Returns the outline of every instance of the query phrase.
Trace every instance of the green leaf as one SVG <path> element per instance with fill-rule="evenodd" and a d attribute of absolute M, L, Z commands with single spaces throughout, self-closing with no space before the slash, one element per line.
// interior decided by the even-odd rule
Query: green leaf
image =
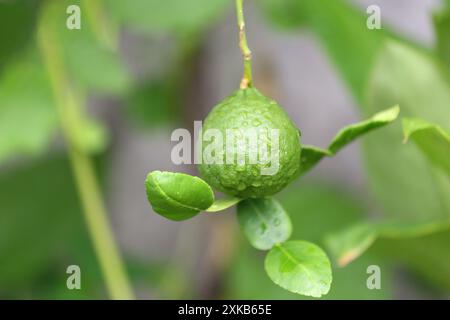
<path fill-rule="evenodd" d="M 405 139 L 405 141 L 412 139 L 433 164 L 441 168 L 450 175 L 450 135 L 440 127 L 420 119 L 405 118 L 403 121 L 403 128 Z"/>
<path fill-rule="evenodd" d="M 378 52 L 381 48 L 383 41 L 387 36 L 386 27 L 380 30 L 369 30 L 366 25 L 367 15 L 343 0 L 261 0 L 257 2 L 262 6 L 264 14 L 274 23 L 283 27 L 296 28 L 303 26 L 309 29 L 317 36 L 342 75 L 348 85 L 359 102 L 363 101 L 366 84 Z"/>
<path fill-rule="evenodd" d="M 260 198 L 258 199 L 247 199 L 240 202 L 237 208 L 237 217 L 242 230 L 245 235 L 253 247 L 262 250 L 270 250 L 274 245 L 286 241 L 290 236 L 292 232 L 292 227 L 290 219 L 288 215 L 279 203 L 274 198 Z"/>
<path fill-rule="evenodd" d="M 435 169 L 414 144 L 401 145 L 402 128 L 400 121 L 372 134 L 364 140 L 363 148 L 370 187 L 386 218 L 390 220 L 400 220 L 406 222 L 429 222 L 435 219 L 439 220 L 450 216 L 450 179 L 445 173 Z M 450 130 L 450 89 L 449 74 L 431 56 L 410 46 L 405 45 L 395 41 L 389 41 L 380 55 L 374 69 L 367 95 L 367 101 L 365 105 L 365 113 L 378 112 L 385 104 L 399 104 L 402 108 L 402 116 L 407 117 L 417 117 L 438 125 L 445 130 Z"/>
<path fill-rule="evenodd" d="M 163 1 L 157 0 L 129 0 L 125 1 L 109 0 L 105 0 L 106 7 L 119 24 L 129 27 L 136 31 L 145 32 L 178 32 L 182 33 L 189 32 L 195 32 L 205 27 L 211 23 L 217 21 L 217 17 L 226 7 L 230 2 L 226 0 L 167 0 Z"/>
<path fill-rule="evenodd" d="M 306 5 L 304 1 L 299 1 L 283 0 L 279 1 L 273 0 L 261 0 L 257 2 L 261 7 L 266 18 L 272 23 L 279 27 L 286 29 L 290 29 L 297 28 L 304 25 L 307 21 L 307 15 L 304 9 Z"/>
<path fill-rule="evenodd" d="M 361 223 L 343 231 L 335 234 L 328 235 L 325 240 L 327 247 L 339 265 L 343 267 L 358 257 L 372 245 L 377 236 L 376 226 L 369 223 Z"/>
<path fill-rule="evenodd" d="M 0 162 L 15 155 L 34 155 L 42 153 L 46 149 L 50 142 L 57 127 L 57 118 L 53 103 L 52 95 L 50 91 L 45 73 L 35 54 L 28 51 L 18 56 L 15 62 L 8 65 L 0 77 Z"/>
<path fill-rule="evenodd" d="M 365 121 L 355 124 L 351 125 L 340 130 L 339 132 L 333 140 L 328 148 L 330 152 L 334 154 L 339 151 L 342 147 L 351 142 L 362 135 L 368 132 L 386 125 L 392 122 L 398 117 L 400 110 L 401 109 L 397 106 L 383 111 L 376 114 L 371 118 Z"/>
<path fill-rule="evenodd" d="M 178 88 L 165 79 L 164 80 L 145 83 L 144 85 L 133 88 L 127 96 L 125 102 L 125 112 L 127 117 L 138 127 L 153 127 L 173 121 L 179 114 L 180 94 L 174 94 L 174 92 L 180 91 Z"/>
<path fill-rule="evenodd" d="M 59 47 L 62 53 L 64 63 L 67 67 L 71 80 L 80 88 L 90 92 L 98 92 L 104 94 L 120 95 L 125 93 L 129 88 L 131 84 L 130 76 L 126 70 L 120 56 L 114 51 L 99 41 L 91 25 L 87 20 L 83 20 L 82 14 L 81 30 L 71 30 L 65 27 L 67 18 L 66 9 L 69 5 L 73 5 L 75 1 L 69 0 L 52 1 L 53 2 L 45 7 L 44 18 L 52 22 L 52 27 L 57 37 Z"/>
<path fill-rule="evenodd" d="M 50 88 L 47 75 L 35 52 L 29 49 L 18 57 L 14 63 L 8 65 L 0 77 L 0 162 L 17 155 L 24 156 L 35 156 L 44 153 L 56 135 L 59 125 L 54 98 Z M 108 141 L 107 131 L 102 124 L 85 116 L 77 132 L 76 143 L 88 153 L 94 154 L 104 150 Z"/>
<path fill-rule="evenodd" d="M 437 51 L 440 56 L 445 63 L 450 67 L 450 8 L 445 9 L 438 13 L 433 16 L 433 20 L 436 33 L 437 43 Z"/>
<path fill-rule="evenodd" d="M 313 146 L 304 145 L 302 146 L 301 157 L 301 163 L 298 174 L 301 175 L 305 173 L 311 169 L 321 161 L 324 157 L 328 156 L 332 156 L 332 154 L 328 151 L 330 150 L 323 149 Z"/>
<path fill-rule="evenodd" d="M 334 233 L 360 221 L 368 210 L 365 206 L 365 201 L 355 193 L 347 192 L 342 186 L 313 183 L 315 182 L 304 183 L 297 181 L 282 191 L 277 197 L 287 211 L 302 213 L 292 215 L 293 232 L 292 238 L 297 239 L 301 238 L 314 243 L 321 244 L 324 235 Z M 329 293 L 323 298 L 336 300 L 349 299 L 392 299 L 392 268 L 382 256 L 383 250 L 369 250 L 366 254 L 344 268 L 333 269 L 333 284 Z M 292 293 L 274 285 L 261 266 L 263 259 L 260 253 L 251 247 L 241 233 L 237 233 L 235 237 L 238 241 L 234 258 L 227 274 L 225 285 L 227 299 L 311 299 L 304 296 Z M 367 275 L 366 271 L 367 266 L 377 263 L 383 271 L 381 290 L 368 290 L 366 285 Z M 443 277 L 448 276 L 444 272 Z"/>
<path fill-rule="evenodd" d="M 226 197 L 224 198 L 213 201 L 215 202 L 207 209 L 205 210 L 208 212 L 216 212 L 224 210 L 229 208 L 234 205 L 238 204 L 242 199 L 237 198 L 233 197 Z"/>
<path fill-rule="evenodd" d="M 369 115 L 379 111 L 387 105 L 402 105 L 402 114 L 409 116 L 420 117 L 433 122 L 439 117 L 438 124 L 449 130 L 449 91 L 447 83 L 448 75 L 442 71 L 442 67 L 431 57 L 403 44 L 395 45 L 404 48 L 405 53 L 395 52 L 390 44 L 383 48 L 385 40 L 389 39 L 388 32 L 368 30 L 365 25 L 365 17 L 363 13 L 352 12 L 342 1 L 330 1 L 260 0 L 264 3 L 269 2 L 282 9 L 277 11 L 299 17 L 298 25 L 302 24 L 308 27 L 318 36 L 357 99 L 364 102 L 364 114 Z M 400 147 L 400 125 L 396 124 L 369 136 L 365 144 L 364 154 L 369 170 L 369 179 L 371 187 L 385 215 L 407 221 L 424 221 L 443 218 L 448 212 L 449 202 L 449 182 L 443 174 L 435 174 L 414 146 Z M 426 277 L 435 279 L 434 284 L 444 283 L 448 278 L 445 271 L 449 264 L 440 258 L 443 253 L 441 249 L 449 246 L 448 236 L 429 236 L 426 241 L 407 239 L 397 250 L 411 266 L 421 265 L 417 269 Z M 306 11 L 304 5 L 313 2 L 322 7 L 314 11 Z M 401 240 L 387 242 L 387 250 Z M 279 21 L 293 21 L 285 15 L 280 17 Z M 437 270 L 444 271 L 439 278 L 436 274 Z M 266 10 L 267 16 L 276 10 Z M 330 14 L 334 9 L 340 14 Z M 366 86 L 368 78 L 370 89 Z M 428 265 L 431 260 L 435 266 Z M 429 259 L 417 259 L 425 256 Z"/>
<path fill-rule="evenodd" d="M 147 197 L 155 212 L 169 219 L 177 221 L 188 219 L 209 208 L 214 203 L 214 195 L 210 186 L 200 178 L 181 173 L 164 172 L 158 171 L 154 171 L 148 174 L 145 184 L 146 184 Z"/>
<path fill-rule="evenodd" d="M 0 77 L 0 162 L 16 155 L 38 155 L 43 153 L 51 142 L 59 125 L 54 103 L 54 99 L 47 76 L 34 46 L 30 46 L 7 65 Z M 120 92 L 123 87 L 122 76 L 112 70 L 120 67 L 116 64 L 110 68 L 107 62 L 118 57 L 111 53 L 97 54 L 99 52 L 107 52 L 106 49 L 98 48 L 99 44 L 89 35 L 88 27 L 83 25 L 82 30 L 68 30 L 64 27 L 66 16 L 65 12 L 67 1 L 56 1 L 46 13 L 57 26 L 54 26 L 58 32 L 63 34 L 61 41 L 61 46 L 70 74 L 71 80 L 79 85 L 79 89 L 93 88 L 101 91 Z M 90 152 L 103 150 L 107 142 L 105 130 L 101 125 L 87 118 L 80 129 L 79 144 Z M 78 66 L 72 63 L 78 58 Z M 8 10 L 15 6 L 7 4 Z M 85 92 L 77 92 L 81 97 Z M 79 74 L 84 73 L 84 79 Z M 90 41 L 84 41 L 87 37 Z"/>
<path fill-rule="evenodd" d="M 443 171 L 435 168 L 424 156 L 417 147 L 411 144 L 400 146 L 402 131 L 400 123 L 396 123 L 367 137 L 364 144 L 364 154 L 370 187 L 383 215 L 383 220 L 396 221 L 396 233 L 403 224 L 407 228 L 417 225 L 406 233 L 437 224 L 436 229 L 429 232 L 435 232 L 443 229 L 450 214 L 450 179 Z M 386 104 L 401 104 L 403 116 L 424 119 L 448 131 L 450 127 L 450 111 L 448 107 L 450 99 L 449 75 L 443 66 L 431 56 L 411 46 L 394 41 L 388 41 L 375 64 L 367 92 L 367 98 L 364 108 L 366 114 L 376 112 Z M 432 280 L 435 285 L 449 288 L 445 273 L 436 274 L 448 269 L 448 261 L 442 259 L 443 249 L 449 246 L 448 236 L 430 235 L 415 239 L 410 236 L 404 239 L 400 236 L 393 238 L 379 237 L 375 244 L 376 249 L 383 243 L 383 253 L 394 247 L 392 257 L 402 257 L 402 262 L 420 272 L 420 276 Z"/>
<path fill-rule="evenodd" d="M 433 285 L 437 292 L 442 293 L 442 296 L 447 296 L 450 291 L 450 279 L 448 275 L 448 270 L 450 270 L 450 257 L 448 250 L 450 243 L 450 231 L 430 234 L 420 238 L 390 239 L 381 239 L 375 243 L 374 249 L 382 253 L 392 261 L 396 261 L 408 267 L 414 275 L 427 284 Z"/>
<path fill-rule="evenodd" d="M 327 156 L 333 156 L 345 146 L 366 133 L 384 126 L 394 121 L 398 116 L 401 109 L 397 106 L 380 112 L 376 114 L 369 119 L 355 124 L 350 125 L 340 130 L 336 136 L 335 136 L 327 149 L 323 149 L 311 146 L 302 146 L 301 165 L 299 171 L 300 175 L 308 171 L 320 162 L 320 160 Z"/>
<path fill-rule="evenodd" d="M 328 248 L 340 266 L 344 266 L 356 259 L 361 255 L 379 238 L 390 239 L 417 238 L 439 232 L 450 228 L 450 220 L 443 220 L 426 223 L 385 222 L 373 223 L 360 223 L 344 230 L 327 236 L 326 243 Z"/>
<path fill-rule="evenodd" d="M 327 294 L 330 289 L 332 278 L 332 274 L 330 262 L 328 258 L 321 248 L 309 242 L 296 240 L 283 243 L 276 246 L 267 254 L 265 262 L 265 268 L 267 273 L 273 282 L 285 289 L 292 292 L 307 296 L 318 297 Z"/>
<path fill-rule="evenodd" d="M 69 163 L 63 156 L 53 156 L 49 159 L 41 159 L 37 161 L 24 163 L 0 172 L 0 262 L 0 286 L 5 297 L 11 297 L 26 288 L 29 296 L 32 287 L 36 289 L 34 293 L 37 296 L 42 288 L 38 284 L 45 271 L 54 268 L 57 264 L 62 262 L 60 255 L 72 250 L 73 239 L 76 234 L 88 235 L 83 233 L 85 228 Z"/>

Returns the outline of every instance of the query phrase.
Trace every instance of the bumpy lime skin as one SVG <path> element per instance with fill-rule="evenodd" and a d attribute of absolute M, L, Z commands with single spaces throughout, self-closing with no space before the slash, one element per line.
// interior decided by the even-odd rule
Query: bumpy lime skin
<path fill-rule="evenodd" d="M 252 129 L 262 130 L 279 129 L 279 169 L 274 175 L 261 175 L 261 167 L 270 167 L 270 164 L 250 164 L 248 160 L 248 153 L 255 150 L 244 149 L 246 163 L 242 165 L 234 164 L 226 164 L 226 150 L 221 156 L 224 164 L 199 164 L 199 170 L 204 179 L 213 187 L 226 194 L 242 198 L 258 198 L 272 195 L 278 192 L 291 182 L 300 166 L 301 145 L 299 131 L 284 110 L 274 101 L 264 96 L 256 88 L 250 88 L 239 90 L 214 107 L 203 123 L 203 134 L 209 129 L 218 129 L 222 133 L 224 146 L 226 145 L 226 129 Z M 271 150 L 271 142 L 270 135 L 267 141 L 268 150 Z M 210 142 L 203 142 L 202 147 L 203 152 Z"/>

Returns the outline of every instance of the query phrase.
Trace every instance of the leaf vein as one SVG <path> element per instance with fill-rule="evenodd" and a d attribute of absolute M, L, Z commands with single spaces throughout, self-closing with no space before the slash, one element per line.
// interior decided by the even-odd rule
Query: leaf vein
<path fill-rule="evenodd" d="M 154 179 L 155 185 L 156 187 L 160 192 L 167 200 L 171 201 L 184 208 L 185 208 L 198 211 L 203 211 L 203 209 L 201 209 L 187 205 L 184 204 L 176 200 L 171 197 L 165 192 L 157 181 L 158 180 Z"/>

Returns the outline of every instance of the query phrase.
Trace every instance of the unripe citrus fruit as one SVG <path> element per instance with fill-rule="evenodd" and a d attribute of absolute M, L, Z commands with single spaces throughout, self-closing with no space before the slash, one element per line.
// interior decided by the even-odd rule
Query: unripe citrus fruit
<path fill-rule="evenodd" d="M 203 163 L 199 165 L 199 171 L 207 182 L 217 189 L 227 194 L 243 198 L 256 198 L 273 195 L 285 187 L 292 179 L 299 168 L 301 148 L 299 131 L 285 112 L 276 102 L 266 97 L 253 87 L 239 90 L 214 107 L 203 123 L 203 140 L 204 140 L 209 129 L 216 129 L 215 132 L 220 132 L 223 138 L 223 152 L 214 155 L 222 160 L 222 163 Z M 245 146 L 236 142 L 248 132 L 256 132 L 258 137 L 258 145 L 252 144 L 248 141 Z M 231 164 L 226 154 L 235 151 L 236 160 Z M 209 143 L 203 141 L 201 150 L 204 159 Z M 231 131 L 237 139 L 228 140 Z M 246 159 L 244 163 L 237 161 L 239 157 Z M 259 162 L 252 162 L 256 154 Z M 261 149 L 264 144 L 267 149 Z"/>

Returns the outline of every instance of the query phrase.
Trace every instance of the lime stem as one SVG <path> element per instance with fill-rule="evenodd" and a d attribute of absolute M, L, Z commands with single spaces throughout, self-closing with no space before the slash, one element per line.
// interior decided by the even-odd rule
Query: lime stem
<path fill-rule="evenodd" d="M 244 72 L 243 77 L 241 81 L 240 88 L 245 89 L 253 86 L 252 71 L 252 55 L 251 51 L 248 46 L 247 41 L 245 30 L 245 24 L 243 8 L 243 0 L 236 0 L 237 21 L 238 25 L 239 35 L 239 44 L 241 52 L 243 57 L 244 63 Z"/>
<path fill-rule="evenodd" d="M 116 246 L 106 212 L 98 182 L 96 178 L 94 167 L 87 150 L 80 145 L 79 133 L 83 125 L 83 111 L 75 89 L 70 82 L 65 69 L 63 58 L 54 33 L 54 29 L 50 22 L 52 21 L 49 9 L 52 2 L 48 2 L 47 6 L 43 8 L 38 30 L 38 44 L 51 85 L 63 135 L 65 139 L 72 168 L 78 191 L 82 203 L 84 216 L 109 294 L 114 299 L 134 299 L 133 293 L 125 271 L 124 265 Z"/>

